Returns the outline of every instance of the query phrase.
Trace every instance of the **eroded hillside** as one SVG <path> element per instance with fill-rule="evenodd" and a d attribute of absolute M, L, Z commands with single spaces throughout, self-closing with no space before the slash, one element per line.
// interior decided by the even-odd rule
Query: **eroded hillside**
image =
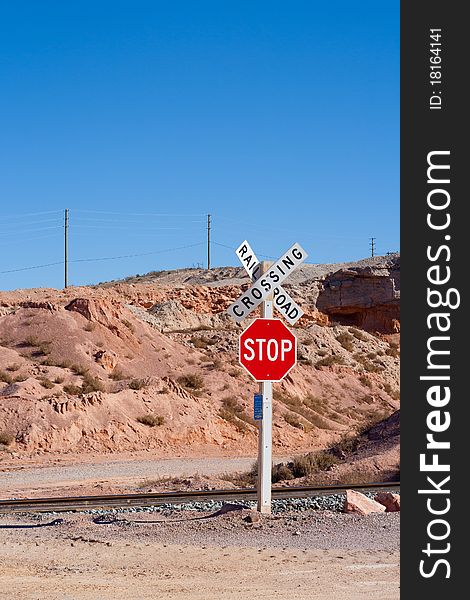
<path fill-rule="evenodd" d="M 18 453 L 104 453 L 152 449 L 162 457 L 208 451 L 229 454 L 245 454 L 256 451 L 257 431 L 251 418 L 253 394 L 258 386 L 237 362 L 237 339 L 241 329 L 227 318 L 224 310 L 250 282 L 239 269 L 227 268 L 210 271 L 192 270 L 158 273 L 99 286 L 70 288 L 63 290 L 39 289 L 0 293 L 0 442 L 5 450 Z M 329 446 L 347 433 L 388 417 L 399 407 L 399 256 L 372 259 L 349 265 L 303 265 L 286 287 L 306 313 L 295 329 L 299 341 L 297 366 L 283 382 L 274 386 L 274 448 L 277 453 L 299 452 Z"/>

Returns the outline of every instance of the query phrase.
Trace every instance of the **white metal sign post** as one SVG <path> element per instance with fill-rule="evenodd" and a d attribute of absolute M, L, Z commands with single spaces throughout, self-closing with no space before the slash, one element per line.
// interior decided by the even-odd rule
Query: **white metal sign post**
<path fill-rule="evenodd" d="M 254 283 L 241 297 L 228 308 L 227 312 L 238 324 L 261 304 L 261 318 L 266 319 L 273 319 L 273 306 L 277 309 L 292 326 L 303 314 L 302 310 L 280 285 L 308 256 L 304 249 L 299 244 L 295 244 L 277 261 L 273 264 L 258 261 L 248 242 L 244 241 L 239 247 L 236 252 L 242 264 Z M 271 513 L 272 434 L 272 381 L 262 381 L 259 385 L 259 392 L 262 397 L 262 419 L 258 421 L 259 436 L 258 441 L 258 482 L 257 487 L 258 511 L 262 513 Z"/>
<path fill-rule="evenodd" d="M 262 396 L 262 420 L 258 422 L 258 470 L 257 503 L 258 511 L 262 513 L 271 513 L 272 446 L 272 392 L 273 388 L 272 381 L 264 381 L 259 384 L 259 392 Z M 273 303 L 272 296 L 268 296 L 261 306 L 261 318 L 273 318 Z M 261 276 L 268 271 L 268 263 L 261 263 Z"/>

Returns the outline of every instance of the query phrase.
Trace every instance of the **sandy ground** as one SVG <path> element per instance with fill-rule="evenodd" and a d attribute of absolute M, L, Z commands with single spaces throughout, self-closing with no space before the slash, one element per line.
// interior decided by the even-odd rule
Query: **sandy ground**
<path fill-rule="evenodd" d="M 242 511 L 220 517 L 200 519 L 190 515 L 169 515 L 167 523 L 162 515 L 128 515 L 134 519 L 155 519 L 158 523 L 131 523 L 123 521 L 102 525 L 94 524 L 90 515 L 61 515 L 65 522 L 56 526 L 43 526 L 54 517 L 0 516 L 0 599 L 35 600 L 115 600 L 127 599 L 216 600 L 299 599 L 399 600 L 398 543 L 399 515 L 391 514 L 362 518 L 347 515 L 310 513 L 299 516 L 264 517 L 261 523 L 250 525 L 245 522 Z"/>

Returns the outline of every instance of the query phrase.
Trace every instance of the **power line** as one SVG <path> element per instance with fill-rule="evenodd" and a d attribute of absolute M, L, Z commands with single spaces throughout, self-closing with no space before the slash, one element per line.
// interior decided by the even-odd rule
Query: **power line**
<path fill-rule="evenodd" d="M 207 216 L 204 214 L 176 214 L 154 213 L 138 213 L 120 212 L 100 211 L 79 209 L 72 212 L 77 213 L 88 213 L 97 214 L 112 215 L 135 216 L 141 216 L 146 217 L 151 216 L 169 218 L 169 217 L 178 218 L 202 218 Z"/>
<path fill-rule="evenodd" d="M 170 252 L 205 245 L 205 241 L 193 244 L 187 245 L 150 252 L 116 256 L 78 259 L 69 260 L 68 263 L 94 262 L 114 260 L 152 255 Z M 34 269 L 43 268 L 51 266 L 61 265 L 65 264 L 63 259 L 62 261 L 40 265 L 25 267 L 4 271 L 0 271 L 0 274 L 4 274 Z"/>
<path fill-rule="evenodd" d="M 172 248 L 161 250 L 143 253 L 134 254 L 117 256 L 111 257 L 91 258 L 83 259 L 76 259 L 69 261 L 74 263 L 85 262 L 91 262 L 113 260 L 128 258 L 132 258 L 136 257 L 153 255 L 158 254 L 175 251 L 183 249 L 191 248 L 205 244 L 205 242 L 200 242 L 198 243 Z"/>
<path fill-rule="evenodd" d="M 110 227 L 103 225 L 76 225 L 72 221 L 71 227 L 83 229 L 97 229 L 109 231 L 124 230 L 128 231 L 130 229 L 125 226 L 114 227 Z M 165 230 L 172 231 L 176 231 L 187 230 L 187 228 L 181 227 L 144 227 L 144 231 L 161 231 Z M 139 233 L 140 231 L 143 229 L 139 229 Z"/>
<path fill-rule="evenodd" d="M 57 226 L 53 226 L 42 228 L 27 230 L 10 231 L 4 232 L 0 232 L 0 235 L 16 235 L 24 233 L 33 233 L 33 232 L 49 230 L 54 229 L 61 229 L 64 227 L 61 225 Z"/>
<path fill-rule="evenodd" d="M 20 229 L 24 227 L 33 226 L 45 223 L 55 223 L 62 222 L 60 218 L 55 218 L 53 219 L 48 219 L 37 221 L 22 222 L 14 223 L 2 223 L 2 226 L 5 226 L 9 228 L 13 227 L 16 228 L 20 227 Z"/>
<path fill-rule="evenodd" d="M 223 247 L 229 249 L 233 251 L 236 251 L 236 247 L 231 246 L 213 241 L 212 242 L 212 243 L 218 246 Z M 259 253 L 256 253 L 258 257 L 259 256 L 265 258 L 272 259 L 276 260 L 276 257 Z"/>
<path fill-rule="evenodd" d="M 49 214 L 53 214 L 62 213 L 62 211 L 60 210 L 55 210 L 53 211 L 46 211 L 31 213 L 16 214 L 10 215 L 2 215 L 2 220 L 5 219 L 11 219 L 9 218 L 18 219 L 22 219 L 25 217 L 42 215 Z"/>
<path fill-rule="evenodd" d="M 16 272 L 31 270 L 36 269 L 43 268 L 51 266 L 62 265 L 64 264 L 64 260 L 59 262 L 49 263 L 48 264 L 38 265 L 26 267 L 15 269 L 3 271 L 0 271 L 0 274 L 6 274 Z"/>
<path fill-rule="evenodd" d="M 6 240 L 1 240 L 0 245 L 10 245 L 19 243 L 24 244 L 26 242 L 30 242 L 38 240 L 42 240 L 46 239 L 55 238 L 59 235 L 63 235 L 59 230 L 57 232 L 45 235 L 40 236 L 28 237 L 22 239 Z"/>
<path fill-rule="evenodd" d="M 102 219 L 100 218 L 78 217 L 73 216 L 73 223 L 92 222 L 116 223 L 120 224 L 124 222 L 127 224 L 128 223 L 141 225 L 142 221 L 131 221 L 127 219 Z M 201 219 L 196 221 L 189 221 L 192 223 L 205 223 L 206 221 Z"/>

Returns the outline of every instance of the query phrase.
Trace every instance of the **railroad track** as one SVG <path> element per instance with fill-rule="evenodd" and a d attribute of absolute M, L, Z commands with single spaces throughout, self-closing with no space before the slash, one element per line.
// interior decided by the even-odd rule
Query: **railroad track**
<path fill-rule="evenodd" d="M 0 513 L 25 512 L 53 512 L 76 511 L 96 509 L 157 506 L 164 504 L 183 504 L 192 502 L 225 501 L 256 500 L 256 488 L 243 488 L 241 489 L 201 490 L 185 492 L 165 492 L 68 497 L 52 498 L 30 498 L 6 500 L 0 500 Z M 361 491 L 380 491 L 400 488 L 400 482 L 384 482 L 376 483 L 327 486 L 305 486 L 278 488 L 272 488 L 272 499 L 299 498 L 305 498 L 310 496 L 334 494 L 350 489 Z"/>

